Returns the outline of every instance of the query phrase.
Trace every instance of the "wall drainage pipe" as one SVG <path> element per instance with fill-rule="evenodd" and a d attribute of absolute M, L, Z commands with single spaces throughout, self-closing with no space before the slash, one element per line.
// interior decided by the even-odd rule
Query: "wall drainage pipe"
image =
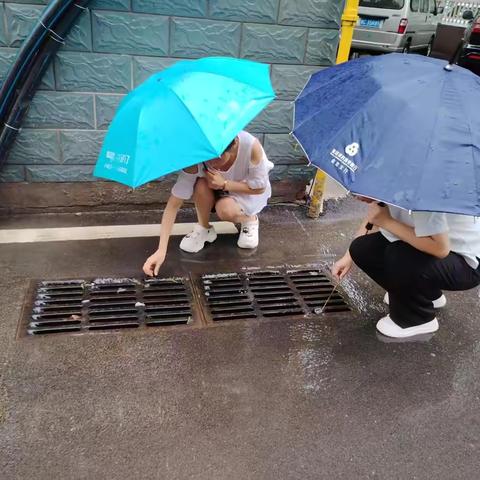
<path fill-rule="evenodd" d="M 32 61 L 26 61 L 25 66 L 17 66 L 17 60 L 10 71 L 17 71 L 17 80 L 12 83 L 11 89 L 16 91 L 16 96 L 12 96 L 9 90 L 5 90 L 5 98 L 0 97 L 0 105 L 7 105 L 3 110 L 3 128 L 0 135 L 0 168 L 5 161 L 8 151 L 20 128 L 23 120 L 28 110 L 31 101 L 42 78 L 52 59 L 62 44 L 70 29 L 80 14 L 85 10 L 89 0 L 80 0 L 67 2 L 63 0 L 61 9 L 54 15 L 55 21 L 48 24 L 52 27 L 47 30 L 42 42 L 38 40 L 35 44 L 37 50 L 29 56 Z M 28 39 L 25 43 L 30 43 Z M 24 75 L 20 74 L 23 70 Z"/>
<path fill-rule="evenodd" d="M 57 0 L 50 3 L 46 8 L 32 32 L 23 43 L 12 66 L 9 71 L 0 89 L 0 124 L 2 124 L 10 106 L 13 102 L 18 86 L 29 74 L 29 68 L 35 59 L 37 53 L 48 34 L 54 32 L 57 24 L 67 9 L 76 0 Z"/>

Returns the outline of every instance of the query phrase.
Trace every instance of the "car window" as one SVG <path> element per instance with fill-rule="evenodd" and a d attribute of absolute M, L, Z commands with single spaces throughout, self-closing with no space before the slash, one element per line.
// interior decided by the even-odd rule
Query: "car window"
<path fill-rule="evenodd" d="M 393 9 L 397 10 L 402 9 L 405 4 L 403 0 L 360 0 L 359 5 L 363 7 L 377 8 L 386 9 Z"/>
<path fill-rule="evenodd" d="M 420 0 L 411 0 L 410 7 L 412 12 L 418 12 L 419 10 L 419 6 Z"/>
<path fill-rule="evenodd" d="M 435 0 L 430 0 L 430 13 L 434 14 L 436 11 L 436 4 Z"/>
<path fill-rule="evenodd" d="M 424 13 L 428 13 L 429 11 L 429 0 L 420 0 L 420 12 Z"/>

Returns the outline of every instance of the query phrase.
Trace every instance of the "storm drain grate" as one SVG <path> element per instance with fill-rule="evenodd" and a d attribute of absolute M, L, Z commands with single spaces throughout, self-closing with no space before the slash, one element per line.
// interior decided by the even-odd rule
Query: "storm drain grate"
<path fill-rule="evenodd" d="M 191 306 L 192 302 L 191 294 L 185 279 L 158 279 L 142 281 L 134 279 L 98 279 L 91 281 L 78 280 L 66 281 L 46 281 L 35 284 L 33 296 L 33 307 L 24 322 L 27 334 L 33 335 L 59 333 L 115 330 L 188 324 L 192 318 Z"/>
<path fill-rule="evenodd" d="M 277 270 L 248 273 L 236 273 L 205 275 L 202 278 L 203 292 L 213 321 L 219 321 L 240 319 L 302 316 L 323 313 L 333 313 L 350 312 L 350 308 L 338 291 L 333 292 L 334 286 L 329 279 L 321 270 L 313 269 L 292 271 L 281 271 Z"/>

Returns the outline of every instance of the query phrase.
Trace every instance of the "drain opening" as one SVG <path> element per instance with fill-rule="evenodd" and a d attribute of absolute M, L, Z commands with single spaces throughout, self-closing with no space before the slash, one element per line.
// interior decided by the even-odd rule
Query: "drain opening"
<path fill-rule="evenodd" d="M 229 275 L 207 276 L 202 277 L 202 282 L 203 292 L 209 308 L 211 317 L 214 321 L 255 318 L 256 314 L 249 294 L 245 283 L 245 279 L 238 274 L 233 274 Z"/>
<path fill-rule="evenodd" d="M 327 276 L 321 270 L 313 269 L 293 271 L 278 270 L 270 271 L 262 271 L 251 273 L 239 273 L 206 275 L 202 277 L 202 284 L 205 300 L 213 320 L 218 321 L 240 319 L 265 318 L 316 315 L 321 308 L 323 313 L 338 313 L 352 311 L 340 292 L 332 293 L 334 286 Z"/>
<path fill-rule="evenodd" d="M 332 294 L 334 286 L 328 277 L 321 270 L 305 270 L 292 273 L 288 272 L 293 284 L 299 293 L 311 313 L 339 313 L 352 311 L 341 294 L 337 291 Z"/>
<path fill-rule="evenodd" d="M 192 294 L 186 279 L 158 279 L 141 281 L 134 279 L 98 279 L 91 281 L 82 280 L 68 281 L 43 281 L 34 285 L 32 308 L 26 310 L 26 316 L 23 320 L 23 333 L 30 335 L 41 335 L 57 333 L 85 333 L 89 331 L 115 330 L 188 324 L 192 322 Z"/>

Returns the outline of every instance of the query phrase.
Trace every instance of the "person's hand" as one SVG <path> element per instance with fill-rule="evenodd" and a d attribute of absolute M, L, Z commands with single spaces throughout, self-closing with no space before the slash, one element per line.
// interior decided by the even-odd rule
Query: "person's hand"
<path fill-rule="evenodd" d="M 157 250 L 157 251 L 148 258 L 143 266 L 143 270 L 146 275 L 152 277 L 157 276 L 161 267 L 164 262 L 165 258 L 165 253 L 161 252 Z"/>
<path fill-rule="evenodd" d="M 344 256 L 333 265 L 331 270 L 332 274 L 336 280 L 341 281 L 350 271 L 353 265 L 353 261 L 348 251 Z"/>
<path fill-rule="evenodd" d="M 205 172 L 207 181 L 209 188 L 213 189 L 214 190 L 222 190 L 224 187 L 225 183 L 225 179 L 220 173 L 216 172 L 207 171 Z"/>
<path fill-rule="evenodd" d="M 384 227 L 386 222 L 391 218 L 390 213 L 388 208 L 384 206 L 384 207 L 380 206 L 377 202 L 373 203 L 370 203 L 368 209 L 367 217 L 367 221 L 375 226 L 380 227 Z"/>

